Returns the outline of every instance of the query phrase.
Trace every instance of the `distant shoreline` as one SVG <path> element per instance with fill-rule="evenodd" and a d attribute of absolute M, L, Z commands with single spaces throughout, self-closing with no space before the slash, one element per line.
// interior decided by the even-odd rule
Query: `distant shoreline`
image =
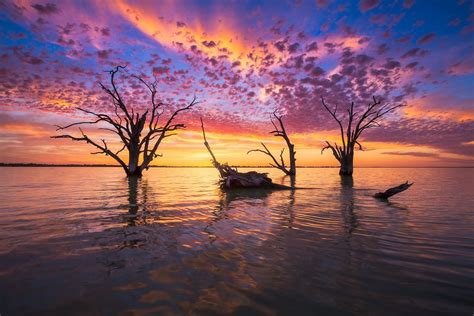
<path fill-rule="evenodd" d="M 30 163 L 0 163 L 0 167 L 77 167 L 102 167 L 121 168 L 121 165 L 99 164 L 52 164 Z M 374 166 L 369 166 L 367 167 L 357 167 L 360 168 L 474 168 L 474 166 L 439 166 L 421 167 L 417 166 L 407 167 L 396 167 Z M 215 168 L 212 166 L 159 166 L 153 165 L 149 168 Z M 322 169 L 331 168 L 339 168 L 339 166 L 298 166 L 298 168 L 324 168 Z M 238 168 L 271 168 L 273 167 L 267 166 L 232 166 Z"/>

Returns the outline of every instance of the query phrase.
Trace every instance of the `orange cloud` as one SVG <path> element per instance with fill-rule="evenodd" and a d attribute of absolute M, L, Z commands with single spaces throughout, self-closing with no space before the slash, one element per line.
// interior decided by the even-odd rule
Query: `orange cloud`
<path fill-rule="evenodd" d="M 36 125 L 25 124 L 21 123 L 9 123 L 0 125 L 0 133 L 4 135 L 16 136 L 18 135 L 32 137 L 43 137 L 47 136 L 49 132 L 44 127 Z"/>
<path fill-rule="evenodd" d="M 431 118 L 462 121 L 469 120 L 474 120 L 474 108 L 472 108 L 472 100 L 459 100 L 454 97 L 440 94 L 433 94 L 426 97 L 409 100 L 407 102 L 409 106 L 404 108 L 403 111 L 406 116 L 416 118 Z"/>
<path fill-rule="evenodd" d="M 206 21 L 209 25 L 205 26 L 200 18 L 195 17 L 190 18 L 183 15 L 184 12 L 193 12 L 192 8 L 188 10 L 179 6 L 175 1 L 164 1 L 160 2 L 160 11 L 162 16 L 156 16 L 156 7 L 150 7 L 147 4 L 129 3 L 123 0 L 118 1 L 114 1 L 113 9 L 124 18 L 137 27 L 138 29 L 164 46 L 171 49 L 177 49 L 177 42 L 186 45 L 188 50 L 193 44 L 206 54 L 217 55 L 216 48 L 227 49 L 230 53 L 229 58 L 233 61 L 238 60 L 251 51 L 242 34 L 237 30 L 236 24 L 231 16 L 223 16 L 221 21 L 218 17 L 214 17 Z"/>

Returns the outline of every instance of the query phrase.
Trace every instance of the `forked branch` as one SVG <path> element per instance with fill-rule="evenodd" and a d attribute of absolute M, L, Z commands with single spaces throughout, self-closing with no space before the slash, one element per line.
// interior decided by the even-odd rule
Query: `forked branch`
<path fill-rule="evenodd" d="M 82 137 L 77 137 L 67 134 L 60 135 L 56 136 L 52 136 L 51 138 L 59 139 L 62 138 L 66 138 L 70 139 L 74 141 L 83 141 L 99 149 L 101 151 L 93 153 L 94 154 L 104 154 L 109 156 L 116 160 L 126 171 L 127 167 L 127 166 L 123 161 L 118 155 L 118 154 L 121 150 L 119 152 L 115 153 L 110 150 L 107 146 L 106 142 L 102 138 L 103 146 L 92 140 L 85 134 L 81 128 L 79 128 L 80 131 L 82 135 Z"/>
<path fill-rule="evenodd" d="M 272 124 L 274 128 L 270 133 L 277 137 L 281 137 L 284 139 L 288 149 L 289 160 L 290 162 L 289 168 L 286 166 L 283 155 L 284 153 L 284 147 L 280 153 L 280 160 L 276 159 L 276 158 L 262 141 L 261 144 L 264 149 L 256 149 L 250 150 L 246 153 L 248 154 L 252 152 L 260 152 L 268 156 L 272 159 L 273 163 L 270 163 L 271 166 L 276 168 L 282 171 L 288 175 L 296 175 L 296 159 L 295 157 L 296 153 L 294 150 L 294 146 L 291 142 L 288 135 L 283 122 L 282 117 L 273 112 L 272 116 L 270 119 Z M 275 123 L 274 118 L 276 121 Z"/>

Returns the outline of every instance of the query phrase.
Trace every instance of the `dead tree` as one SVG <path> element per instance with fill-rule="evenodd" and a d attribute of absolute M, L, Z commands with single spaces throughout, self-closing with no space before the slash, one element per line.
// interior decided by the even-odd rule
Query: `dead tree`
<path fill-rule="evenodd" d="M 321 97 L 321 102 L 324 107 L 338 124 L 339 126 L 342 146 L 335 143 L 333 145 L 326 141 L 326 146 L 322 149 L 321 153 L 323 153 L 325 149 L 331 149 L 334 156 L 340 164 L 340 169 L 339 174 L 352 176 L 353 170 L 353 166 L 354 152 L 356 144 L 360 150 L 363 150 L 362 146 L 358 140 L 364 131 L 371 128 L 380 126 L 380 119 L 387 114 L 405 105 L 402 104 L 391 106 L 389 104 L 381 105 L 381 101 L 373 97 L 373 103 L 369 103 L 366 109 L 360 115 L 354 111 L 354 102 L 352 102 L 350 107 L 348 110 L 348 119 L 347 126 L 344 127 L 341 117 L 338 117 L 337 106 L 331 110 L 330 108 L 325 102 L 323 97 Z"/>
<path fill-rule="evenodd" d="M 269 164 L 275 168 L 279 169 L 287 175 L 294 176 L 296 173 L 296 161 L 295 157 L 294 144 L 292 144 L 289 138 L 283 123 L 281 116 L 278 116 L 274 111 L 273 115 L 278 122 L 279 127 L 275 123 L 271 117 L 271 122 L 274 127 L 274 130 L 270 132 L 272 134 L 277 137 L 282 137 L 286 142 L 289 154 L 289 160 L 290 164 L 289 169 L 286 165 L 283 156 L 285 148 L 283 148 L 280 153 L 280 161 L 275 157 L 263 142 L 260 143 L 264 149 L 254 149 L 247 152 L 247 154 L 254 152 L 260 152 L 269 156 L 274 162 Z"/>
<path fill-rule="evenodd" d="M 291 187 L 273 183 L 271 178 L 268 177 L 267 173 L 261 173 L 254 171 L 243 173 L 225 163 L 222 164 L 218 162 L 207 140 L 204 127 L 204 124 L 201 118 L 201 125 L 204 142 L 204 144 L 211 156 L 213 165 L 218 171 L 220 175 L 220 187 L 224 190 L 235 189 L 258 188 L 279 190 L 294 189 Z"/>
<path fill-rule="evenodd" d="M 412 183 L 408 183 L 408 181 L 398 186 L 394 187 L 393 187 L 383 192 L 379 192 L 374 195 L 375 198 L 383 199 L 387 199 L 392 196 L 399 193 L 404 191 L 411 187 L 414 184 Z"/>
<path fill-rule="evenodd" d="M 92 120 L 73 123 L 65 126 L 57 126 L 57 130 L 63 130 L 71 127 L 83 125 L 91 125 L 101 123 L 107 123 L 108 127 L 98 129 L 106 130 L 117 134 L 123 145 L 119 150 L 115 151 L 109 148 L 104 138 L 99 142 L 92 140 L 79 126 L 80 136 L 73 136 L 68 134 L 55 136 L 51 138 L 66 138 L 76 141 L 83 141 L 97 148 L 97 152 L 91 154 L 104 154 L 111 157 L 120 164 L 128 176 L 141 176 L 144 170 L 148 168 L 151 162 L 160 155 L 156 153 L 160 145 L 165 138 L 175 135 L 177 130 L 185 128 L 185 125 L 180 123 L 175 124 L 174 120 L 179 113 L 191 109 L 197 102 L 196 97 L 188 104 L 177 108 L 168 118 L 163 125 L 159 125 L 159 121 L 164 112 L 163 108 L 165 104 L 157 99 L 157 83 L 156 78 L 153 83 L 149 83 L 137 76 L 132 76 L 144 84 L 151 94 L 150 108 L 142 113 L 135 113 L 133 108 L 126 105 L 119 91 L 115 81 L 115 77 L 119 70 L 126 68 L 123 66 L 118 66 L 109 71 L 110 75 L 110 88 L 99 82 L 100 86 L 104 92 L 110 96 L 114 107 L 114 114 L 96 113 L 87 109 L 78 108 L 78 110 L 92 116 Z M 119 157 L 119 153 L 126 149 L 128 152 L 128 164 Z"/>

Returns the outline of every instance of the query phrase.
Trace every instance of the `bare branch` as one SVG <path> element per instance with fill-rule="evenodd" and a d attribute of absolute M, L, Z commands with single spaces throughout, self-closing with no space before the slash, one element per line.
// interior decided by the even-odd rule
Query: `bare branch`
<path fill-rule="evenodd" d="M 346 143 L 344 133 L 344 129 L 342 123 L 342 122 L 337 116 L 337 104 L 334 110 L 332 112 L 326 104 L 323 97 L 321 97 L 321 101 L 326 110 L 327 110 L 338 124 L 340 129 L 341 138 L 343 145 L 344 152 L 346 149 Z"/>
<path fill-rule="evenodd" d="M 126 147 L 125 143 L 122 148 L 115 153 L 117 155 L 121 152 L 126 148 Z"/>
<path fill-rule="evenodd" d="M 257 149 L 250 150 L 246 153 L 248 154 L 252 152 L 260 152 L 267 155 L 268 156 L 274 161 L 275 165 L 271 164 L 273 167 L 286 171 L 285 164 L 282 156 L 284 149 L 282 151 L 280 156 L 281 160 L 281 162 L 279 162 L 263 142 L 261 142 L 261 144 L 264 149 L 265 150 Z"/>
<path fill-rule="evenodd" d="M 95 121 L 86 121 L 73 123 L 65 126 L 54 125 L 57 127 L 56 131 L 62 130 L 74 126 L 86 124 L 95 124 L 103 120 L 103 119 L 100 118 Z"/>
<path fill-rule="evenodd" d="M 331 149 L 332 152 L 335 158 L 340 162 L 342 161 L 342 158 L 338 149 L 337 148 L 337 144 L 336 146 L 335 144 L 336 148 L 330 144 L 330 143 L 326 141 L 326 146 L 322 148 L 321 153 L 322 154 L 327 149 Z"/>
<path fill-rule="evenodd" d="M 67 134 L 55 136 L 51 136 L 51 138 L 59 139 L 62 138 L 66 138 L 70 139 L 74 141 L 84 141 L 87 143 L 92 145 L 100 150 L 100 152 L 93 153 L 95 154 L 102 153 L 110 156 L 116 160 L 122 167 L 126 169 L 127 167 L 125 163 L 114 153 L 110 151 L 107 147 L 105 140 L 102 140 L 104 146 L 98 144 L 92 140 L 80 129 L 80 131 L 82 135 L 82 137 L 77 137 Z"/>
<path fill-rule="evenodd" d="M 270 163 L 271 166 L 281 170 L 288 175 L 296 175 L 295 155 L 294 146 L 291 142 L 286 131 L 282 118 L 282 116 L 277 115 L 276 110 L 275 110 L 270 118 L 270 121 L 274 129 L 269 133 L 278 137 L 282 137 L 285 141 L 288 148 L 290 165 L 289 169 L 286 167 L 283 156 L 284 152 L 284 147 L 280 153 L 280 160 L 279 162 L 262 141 L 261 144 L 264 150 L 258 149 L 251 150 L 247 152 L 247 154 L 251 152 L 261 152 L 267 155 L 271 158 L 274 163 Z"/>
<path fill-rule="evenodd" d="M 158 148 L 162 140 L 166 137 L 172 136 L 165 134 L 169 131 L 172 131 L 180 129 L 185 127 L 184 124 L 171 124 L 175 118 L 180 112 L 185 111 L 191 109 L 194 105 L 199 104 L 195 96 L 192 101 L 187 105 L 177 109 L 170 117 L 166 123 L 163 128 L 160 129 L 161 133 L 149 153 L 144 159 L 142 166 L 150 163 L 154 159 L 154 154 Z M 144 139 L 149 139 L 153 133 L 149 134 Z"/>

